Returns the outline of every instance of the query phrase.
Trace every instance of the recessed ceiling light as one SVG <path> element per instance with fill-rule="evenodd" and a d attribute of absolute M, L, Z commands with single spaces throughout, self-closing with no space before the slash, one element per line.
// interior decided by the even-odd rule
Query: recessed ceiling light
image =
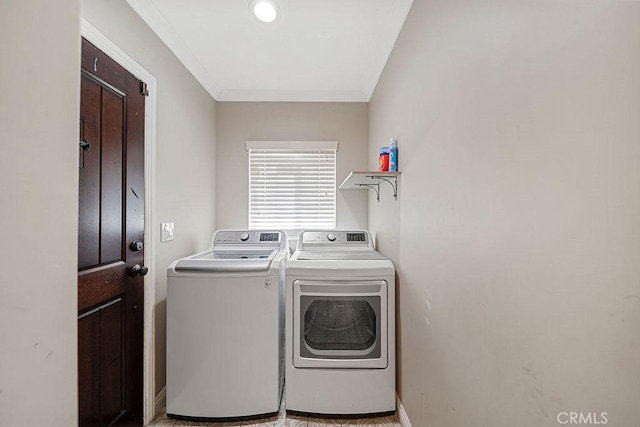
<path fill-rule="evenodd" d="M 274 21 L 278 18 L 279 12 L 279 8 L 276 3 L 271 0 L 250 0 L 249 7 L 252 13 L 261 21 L 266 23 L 270 23 Z"/>

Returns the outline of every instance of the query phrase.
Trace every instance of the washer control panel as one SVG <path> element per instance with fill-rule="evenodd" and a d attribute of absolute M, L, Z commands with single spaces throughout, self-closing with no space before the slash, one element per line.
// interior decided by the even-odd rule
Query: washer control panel
<path fill-rule="evenodd" d="M 264 245 L 277 245 L 286 240 L 283 231 L 233 230 L 218 230 L 214 236 L 214 245 L 239 244 Z"/>

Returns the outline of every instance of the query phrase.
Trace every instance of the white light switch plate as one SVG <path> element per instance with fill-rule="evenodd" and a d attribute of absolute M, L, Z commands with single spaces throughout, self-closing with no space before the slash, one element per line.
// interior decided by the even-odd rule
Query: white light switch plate
<path fill-rule="evenodd" d="M 165 242 L 174 240 L 174 224 L 175 223 L 172 222 L 168 223 L 161 223 L 161 242 Z"/>

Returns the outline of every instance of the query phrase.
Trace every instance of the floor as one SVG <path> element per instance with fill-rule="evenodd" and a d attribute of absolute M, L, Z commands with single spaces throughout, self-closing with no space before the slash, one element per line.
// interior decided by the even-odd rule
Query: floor
<path fill-rule="evenodd" d="M 149 427 L 206 427 L 241 426 L 266 427 L 331 427 L 354 426 L 387 427 L 401 427 L 397 416 L 391 416 L 380 418 L 354 419 L 325 419 L 311 418 L 289 415 L 284 409 L 284 396 L 278 415 L 270 418 L 240 422 L 206 423 L 178 421 L 168 418 L 166 414 L 166 408 L 161 411 L 156 419 L 153 420 Z"/>

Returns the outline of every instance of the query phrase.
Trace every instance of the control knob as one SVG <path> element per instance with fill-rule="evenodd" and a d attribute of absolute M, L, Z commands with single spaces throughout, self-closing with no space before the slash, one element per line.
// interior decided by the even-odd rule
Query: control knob
<path fill-rule="evenodd" d="M 249 234 L 247 232 L 243 232 L 240 237 L 241 241 L 247 241 L 249 237 Z"/>
<path fill-rule="evenodd" d="M 330 233 L 327 235 L 327 239 L 332 242 L 336 240 L 336 234 L 334 233 Z"/>

